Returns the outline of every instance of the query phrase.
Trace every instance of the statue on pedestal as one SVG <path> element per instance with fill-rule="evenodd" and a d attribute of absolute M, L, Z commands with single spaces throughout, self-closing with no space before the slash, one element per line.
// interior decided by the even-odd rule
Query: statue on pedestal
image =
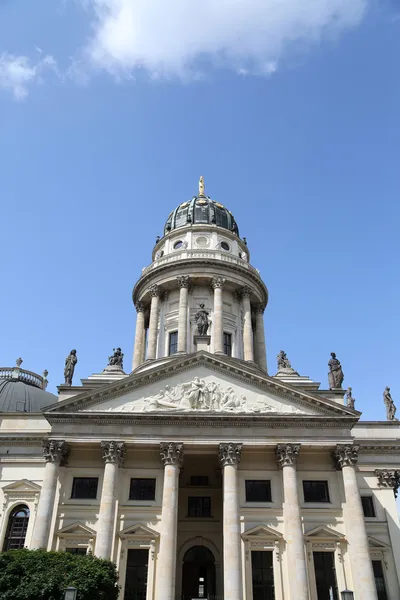
<path fill-rule="evenodd" d="M 206 336 L 210 324 L 208 318 L 209 312 L 205 310 L 205 305 L 200 303 L 200 310 L 196 313 L 194 318 L 197 325 L 198 336 Z"/>
<path fill-rule="evenodd" d="M 118 349 L 113 349 L 114 354 L 110 357 L 109 356 L 109 361 L 108 366 L 116 366 L 123 370 L 123 359 L 124 355 L 122 352 L 121 348 L 116 348 Z"/>
<path fill-rule="evenodd" d="M 76 349 L 73 349 L 67 357 L 65 361 L 64 375 L 65 381 L 65 385 L 67 385 L 71 386 L 75 367 L 78 361 L 76 354 Z"/>
<path fill-rule="evenodd" d="M 329 385 L 329 389 L 335 389 L 342 388 L 342 385 L 344 377 L 340 361 L 336 357 L 336 355 L 333 351 L 331 354 L 331 358 L 328 363 L 329 368 L 330 370 L 328 375 Z"/>
<path fill-rule="evenodd" d="M 387 420 L 390 421 L 396 421 L 399 419 L 395 418 L 396 411 L 396 407 L 391 396 L 390 389 L 389 387 L 386 387 L 383 394 L 383 397 L 386 408 L 387 416 Z"/>
<path fill-rule="evenodd" d="M 355 409 L 355 399 L 352 395 L 352 387 L 348 387 L 347 391 L 346 392 L 346 406 L 352 409 Z"/>
<path fill-rule="evenodd" d="M 277 356 L 278 371 L 282 369 L 291 369 L 291 363 L 287 357 L 286 353 L 282 350 L 281 350 Z"/>

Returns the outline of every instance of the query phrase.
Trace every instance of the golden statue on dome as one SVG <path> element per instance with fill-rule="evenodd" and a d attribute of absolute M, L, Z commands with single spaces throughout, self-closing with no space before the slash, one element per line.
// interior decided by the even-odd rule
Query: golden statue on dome
<path fill-rule="evenodd" d="M 202 176 L 200 176 L 199 183 L 199 196 L 205 196 L 205 190 L 204 181 L 204 177 Z"/>

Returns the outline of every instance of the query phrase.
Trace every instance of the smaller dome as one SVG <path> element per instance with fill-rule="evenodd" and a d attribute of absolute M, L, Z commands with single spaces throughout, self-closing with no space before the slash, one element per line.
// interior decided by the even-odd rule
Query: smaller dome
<path fill-rule="evenodd" d="M 234 217 L 230 211 L 223 205 L 213 200 L 204 194 L 204 181 L 201 176 L 199 184 L 199 195 L 194 197 L 190 200 L 182 203 L 168 216 L 164 229 L 164 235 L 178 228 L 193 224 L 213 224 L 228 230 L 239 236 L 238 227 Z"/>
<path fill-rule="evenodd" d="M 0 412 L 41 412 L 43 408 L 58 401 L 55 395 L 45 391 L 47 383 L 46 374 L 42 377 L 32 372 L 19 368 L 23 360 L 19 359 L 16 367 L 0 367 Z"/>

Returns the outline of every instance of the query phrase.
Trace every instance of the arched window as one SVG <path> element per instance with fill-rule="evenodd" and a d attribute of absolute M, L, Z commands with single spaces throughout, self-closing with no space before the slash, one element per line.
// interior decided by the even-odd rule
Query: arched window
<path fill-rule="evenodd" d="M 4 543 L 3 550 L 4 551 L 23 548 L 25 544 L 25 540 L 29 519 L 30 512 L 28 507 L 24 505 L 17 505 L 11 512 L 9 517 L 7 531 Z"/>

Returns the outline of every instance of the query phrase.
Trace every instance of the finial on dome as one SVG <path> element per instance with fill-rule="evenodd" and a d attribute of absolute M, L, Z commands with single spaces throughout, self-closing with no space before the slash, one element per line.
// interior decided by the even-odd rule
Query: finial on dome
<path fill-rule="evenodd" d="M 16 361 L 16 366 L 19 367 L 20 367 L 23 362 L 23 359 L 19 357 Z"/>
<path fill-rule="evenodd" d="M 199 196 L 204 196 L 205 194 L 204 177 L 202 176 L 200 176 L 199 183 Z"/>

